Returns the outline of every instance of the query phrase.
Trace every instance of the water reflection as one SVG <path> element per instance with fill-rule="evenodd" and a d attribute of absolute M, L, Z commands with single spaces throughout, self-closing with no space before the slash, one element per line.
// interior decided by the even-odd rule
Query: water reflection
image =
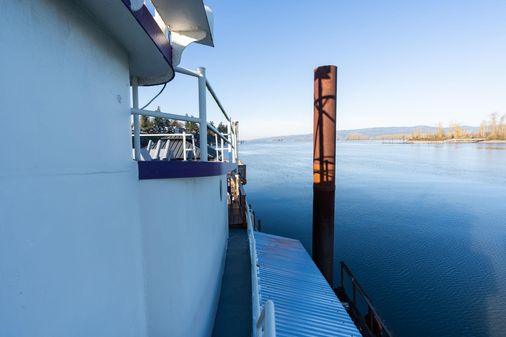
<path fill-rule="evenodd" d="M 494 148 L 506 148 L 506 144 L 493 144 L 494 149 L 485 149 L 479 144 L 414 144 L 338 143 L 335 245 L 336 261 L 344 259 L 363 284 L 396 336 L 504 336 L 506 311 L 506 186 L 506 152 Z M 245 143 L 242 148 L 242 158 L 248 165 L 248 196 L 262 222 L 264 231 L 297 238 L 310 250 L 311 240 L 311 143 L 307 142 Z"/>

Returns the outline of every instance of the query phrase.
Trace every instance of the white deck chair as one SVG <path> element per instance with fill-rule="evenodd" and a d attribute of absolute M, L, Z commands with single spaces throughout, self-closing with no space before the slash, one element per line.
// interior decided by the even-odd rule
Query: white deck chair
<path fill-rule="evenodd" d="M 170 139 L 165 139 L 162 143 L 160 139 L 160 144 L 158 152 L 159 154 L 159 160 L 165 160 L 169 161 L 173 158 L 173 154 L 170 148 Z"/>
<path fill-rule="evenodd" d="M 141 148 L 140 150 L 140 154 L 141 160 L 146 161 L 151 161 L 152 159 L 147 148 Z"/>
<path fill-rule="evenodd" d="M 159 160 L 160 158 L 161 142 L 162 144 L 161 140 L 159 140 L 155 143 L 151 143 L 151 146 L 148 146 L 149 152 L 150 155 L 153 160 Z"/>

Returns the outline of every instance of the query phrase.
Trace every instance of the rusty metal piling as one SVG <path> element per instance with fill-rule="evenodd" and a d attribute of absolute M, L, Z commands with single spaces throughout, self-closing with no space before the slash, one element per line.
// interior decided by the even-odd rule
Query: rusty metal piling
<path fill-rule="evenodd" d="M 314 72 L 314 107 L 313 160 L 313 227 L 312 250 L 313 259 L 320 270 L 331 286 L 333 281 L 334 224 L 335 183 L 336 107 L 337 66 L 328 65 L 316 68 Z"/>

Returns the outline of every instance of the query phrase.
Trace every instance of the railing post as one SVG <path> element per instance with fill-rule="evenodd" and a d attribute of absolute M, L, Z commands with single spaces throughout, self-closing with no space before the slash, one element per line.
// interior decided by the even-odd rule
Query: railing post
<path fill-rule="evenodd" d="M 216 153 L 215 161 L 219 161 L 218 158 L 219 160 L 218 144 L 218 136 L 215 132 L 214 136 L 215 138 L 215 155 Z"/>
<path fill-rule="evenodd" d="M 235 124 L 234 129 L 235 138 L 234 136 L 235 150 L 235 160 L 237 163 L 238 159 L 238 150 L 239 152 L 238 143 L 238 138 L 239 132 L 238 127 L 238 123 L 236 120 Z"/>
<path fill-rule="evenodd" d="M 231 121 L 232 139 L 232 145 L 233 143 L 232 152 L 232 162 L 235 163 L 237 158 L 237 142 L 236 144 L 237 138 L 237 131 L 235 127 L 235 123 L 232 121 Z"/>
<path fill-rule="evenodd" d="M 134 142 L 135 160 L 140 161 L 140 149 L 141 145 L 140 138 L 140 115 L 136 114 L 133 114 L 134 134 Z M 139 109 L 138 92 L 138 84 L 137 79 L 135 76 L 132 80 L 132 104 L 134 109 Z"/>
<path fill-rule="evenodd" d="M 187 132 L 183 131 L 183 161 L 186 161 L 187 159 L 187 155 L 186 151 L 187 153 L 186 146 L 186 133 Z"/>
<path fill-rule="evenodd" d="M 232 144 L 231 146 L 232 140 L 231 122 L 232 121 L 227 121 L 227 134 L 228 140 L 229 142 L 227 147 L 229 156 L 229 162 L 233 162 L 232 157 L 233 159 L 232 148 Z"/>
<path fill-rule="evenodd" d="M 264 330 L 266 337 L 275 337 L 276 335 L 275 313 L 274 304 L 271 300 L 267 300 L 265 304 L 264 311 L 265 309 L 265 322 L 264 320 L 265 328 Z"/>
<path fill-rule="evenodd" d="M 206 100 L 206 75 L 205 68 L 201 67 L 196 69 L 199 75 L 198 80 L 199 102 L 199 116 L 200 122 L 199 121 L 200 144 L 200 161 L 208 161 L 207 135 L 207 123 Z"/>
<path fill-rule="evenodd" d="M 195 142 L 195 138 L 193 134 L 191 134 L 192 144 L 193 160 L 196 160 L 196 151 Z"/>
<path fill-rule="evenodd" d="M 224 162 L 225 161 L 224 156 L 224 142 L 222 137 L 221 140 L 221 162 Z"/>

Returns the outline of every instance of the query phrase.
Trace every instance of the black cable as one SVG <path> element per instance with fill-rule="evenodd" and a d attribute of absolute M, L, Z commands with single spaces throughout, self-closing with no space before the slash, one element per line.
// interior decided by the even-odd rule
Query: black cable
<path fill-rule="evenodd" d="M 141 108 L 141 110 L 145 109 L 148 106 L 163 92 L 167 84 L 168 83 L 164 83 L 164 84 L 160 91 L 145 105 Z"/>

